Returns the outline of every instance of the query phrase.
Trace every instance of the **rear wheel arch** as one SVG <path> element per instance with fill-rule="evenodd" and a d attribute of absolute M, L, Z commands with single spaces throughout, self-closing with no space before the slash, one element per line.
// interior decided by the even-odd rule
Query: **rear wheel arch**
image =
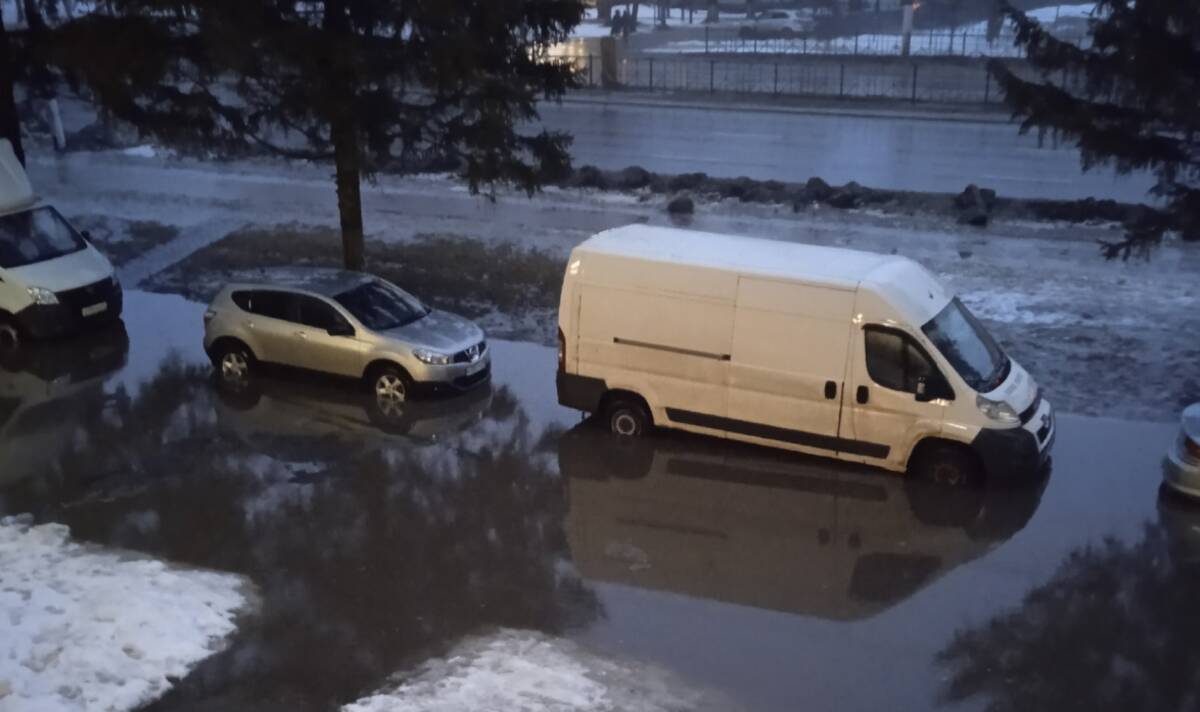
<path fill-rule="evenodd" d="M 655 426 L 653 412 L 645 398 L 634 391 L 622 389 L 612 389 L 605 393 L 600 402 L 599 413 L 606 423 L 610 431 L 616 434 L 632 436 L 642 435 Z"/>

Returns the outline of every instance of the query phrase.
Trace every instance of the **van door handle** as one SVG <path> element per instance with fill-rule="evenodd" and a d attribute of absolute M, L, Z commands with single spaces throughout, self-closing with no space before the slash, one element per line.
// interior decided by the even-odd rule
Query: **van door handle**
<path fill-rule="evenodd" d="M 824 395 L 826 399 L 832 399 L 836 398 L 837 392 L 837 386 L 835 382 L 831 380 L 825 382 L 824 391 Z"/>
<path fill-rule="evenodd" d="M 869 400 L 869 391 L 867 387 L 861 385 L 857 387 L 856 395 L 856 399 L 859 404 L 866 404 Z"/>

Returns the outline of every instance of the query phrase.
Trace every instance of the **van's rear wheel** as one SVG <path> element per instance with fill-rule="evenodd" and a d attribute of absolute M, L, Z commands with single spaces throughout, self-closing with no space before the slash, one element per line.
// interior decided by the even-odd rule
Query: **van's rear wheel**
<path fill-rule="evenodd" d="M 644 405 L 631 398 L 615 398 L 608 407 L 606 413 L 610 431 L 614 434 L 627 437 L 638 437 L 646 434 L 652 425 L 652 420 Z"/>
<path fill-rule="evenodd" d="M 978 487 L 983 483 L 983 472 L 980 462 L 973 452 L 963 446 L 947 443 L 939 443 L 923 448 L 914 463 L 913 474 L 925 481 L 943 487 L 963 488 Z"/>

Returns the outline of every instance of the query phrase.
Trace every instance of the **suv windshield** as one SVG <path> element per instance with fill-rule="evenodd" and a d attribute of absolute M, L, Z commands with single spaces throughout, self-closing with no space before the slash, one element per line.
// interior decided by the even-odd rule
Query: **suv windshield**
<path fill-rule="evenodd" d="M 335 296 L 335 301 L 345 308 L 369 330 L 386 330 L 406 325 L 416 321 L 427 315 L 430 310 L 411 295 L 381 280 L 373 280 Z"/>
<path fill-rule="evenodd" d="M 15 268 L 56 258 L 85 249 L 87 244 L 59 214 L 53 207 L 46 206 L 37 209 L 0 217 L 0 268 Z"/>
<path fill-rule="evenodd" d="M 968 386 L 980 393 L 988 392 L 998 387 L 1008 375 L 1009 361 L 1003 351 L 984 327 L 956 297 L 937 315 L 922 327 L 924 333 L 963 379 Z"/>

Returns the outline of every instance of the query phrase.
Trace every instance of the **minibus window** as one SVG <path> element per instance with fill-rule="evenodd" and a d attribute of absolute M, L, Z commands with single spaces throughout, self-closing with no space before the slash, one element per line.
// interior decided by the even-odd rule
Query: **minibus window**
<path fill-rule="evenodd" d="M 0 268 L 14 268 L 49 260 L 85 249 L 87 244 L 52 207 L 48 206 L 32 210 L 0 217 Z"/>
<path fill-rule="evenodd" d="M 986 393 L 998 387 L 1008 375 L 1009 363 L 1007 356 L 982 324 L 956 297 L 936 316 L 922 327 L 923 332 L 962 378 L 968 386 L 980 393 Z"/>

